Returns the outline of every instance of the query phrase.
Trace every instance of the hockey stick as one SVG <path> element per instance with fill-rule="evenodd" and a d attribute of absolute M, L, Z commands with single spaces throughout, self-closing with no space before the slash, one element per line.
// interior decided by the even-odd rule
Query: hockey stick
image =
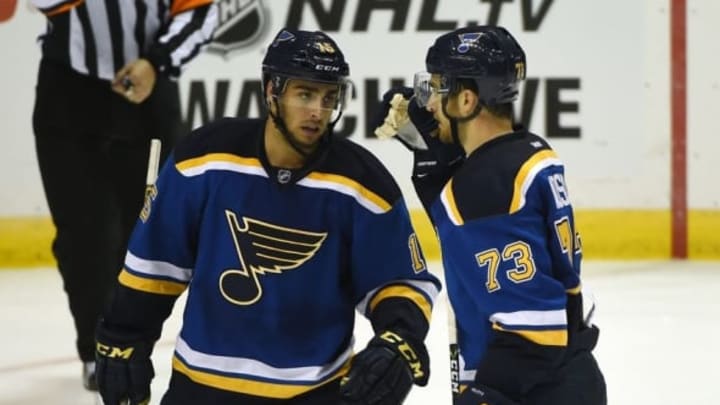
<path fill-rule="evenodd" d="M 161 140 L 153 138 L 151 140 L 148 161 L 148 165 L 146 173 L 146 180 L 145 199 L 146 203 L 143 208 L 140 215 L 142 219 L 144 215 L 149 215 L 148 197 L 151 200 L 155 198 L 157 192 L 155 188 L 155 184 L 158 174 L 161 149 Z M 96 405 L 103 405 L 104 402 L 100 393 L 98 391 L 96 398 Z M 121 401 L 120 405 L 129 405 L 130 403 L 129 399 Z"/>
<path fill-rule="evenodd" d="M 459 353 L 457 341 L 457 329 L 454 311 L 448 297 L 446 296 L 448 330 L 449 345 L 450 365 L 451 392 L 453 404 L 455 404 L 460 393 L 460 368 Z"/>
<path fill-rule="evenodd" d="M 148 160 L 148 166 L 146 176 L 146 185 L 150 186 L 154 185 L 157 178 L 159 168 L 159 164 L 161 148 L 161 140 L 153 138 L 155 139 L 151 139 L 150 150 Z"/>
<path fill-rule="evenodd" d="M 146 176 L 146 186 L 143 206 L 140 213 L 140 218 L 144 223 L 149 218 L 151 209 L 152 202 L 157 195 L 157 191 L 155 184 L 158 174 L 160 156 L 161 146 L 161 141 L 158 139 L 151 139 Z"/>

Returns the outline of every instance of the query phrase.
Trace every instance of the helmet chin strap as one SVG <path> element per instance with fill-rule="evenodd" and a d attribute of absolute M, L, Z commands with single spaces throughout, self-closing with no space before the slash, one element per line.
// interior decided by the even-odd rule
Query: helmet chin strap
<path fill-rule="evenodd" d="M 301 147 L 290 132 L 281 116 L 280 104 L 276 101 L 275 104 L 277 108 L 277 115 L 272 112 L 272 108 L 268 105 L 268 113 L 276 126 L 284 138 L 293 149 L 303 157 L 306 161 L 317 152 L 319 147 L 309 153 Z M 318 146 L 323 142 L 329 139 L 329 137 L 333 129 L 334 125 L 339 119 L 341 114 L 332 122 L 328 123 L 325 131 L 318 142 Z"/>
<path fill-rule="evenodd" d="M 458 123 L 462 123 L 467 122 L 473 119 L 479 115 L 482 110 L 482 105 L 478 102 L 473 111 L 469 116 L 463 117 L 455 117 L 450 115 L 447 110 L 448 97 L 444 96 L 441 100 L 441 104 L 443 113 L 448 119 L 450 123 L 451 135 L 453 143 L 458 145 L 462 147 L 459 137 L 458 128 Z"/>
<path fill-rule="evenodd" d="M 286 141 L 292 148 L 304 158 L 308 158 L 309 153 L 302 149 L 299 144 L 295 141 L 293 137 L 290 133 L 283 119 L 279 117 L 280 113 L 280 107 L 278 103 L 276 103 L 278 110 L 278 115 L 275 115 L 272 111 L 272 109 L 268 108 L 269 115 L 270 115 L 275 125 Z"/>

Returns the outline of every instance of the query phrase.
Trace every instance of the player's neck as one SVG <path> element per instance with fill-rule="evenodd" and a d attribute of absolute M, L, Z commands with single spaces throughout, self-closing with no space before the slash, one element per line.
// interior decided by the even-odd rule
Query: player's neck
<path fill-rule="evenodd" d="M 264 145 L 268 161 L 273 167 L 281 168 L 294 169 L 302 167 L 305 162 L 305 157 L 298 152 L 285 138 L 276 126 L 271 121 L 266 124 L 264 135 Z"/>
<path fill-rule="evenodd" d="M 460 139 L 467 156 L 481 146 L 491 140 L 509 133 L 513 131 L 511 120 L 500 119 L 492 117 L 479 117 L 466 123 L 460 124 Z"/>

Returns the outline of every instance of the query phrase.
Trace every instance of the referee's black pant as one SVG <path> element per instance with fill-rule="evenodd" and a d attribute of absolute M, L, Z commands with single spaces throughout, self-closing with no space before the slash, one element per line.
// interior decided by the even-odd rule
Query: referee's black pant
<path fill-rule="evenodd" d="M 39 69 L 33 120 L 38 162 L 47 201 L 56 230 L 56 235 L 52 247 L 68 298 L 77 334 L 77 350 L 82 361 L 94 361 L 94 329 L 107 295 L 123 264 L 127 242 L 142 206 L 150 138 L 162 139 L 163 159 L 169 152 L 182 129 L 179 98 L 177 84 L 159 76 L 153 94 L 141 105 L 132 104 L 112 91 L 109 82 L 83 76 L 66 67 L 44 59 Z"/>

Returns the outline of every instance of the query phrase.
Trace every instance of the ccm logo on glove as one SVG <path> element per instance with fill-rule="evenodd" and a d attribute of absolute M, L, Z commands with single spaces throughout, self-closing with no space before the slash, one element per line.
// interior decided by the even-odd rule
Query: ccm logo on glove
<path fill-rule="evenodd" d="M 410 345 L 406 342 L 398 335 L 390 331 L 385 331 L 378 337 L 394 345 L 407 361 L 411 369 L 415 379 L 420 379 L 424 376 L 424 372 L 422 370 L 422 365 L 417 355 Z"/>
<path fill-rule="evenodd" d="M 96 345 L 96 351 L 100 354 L 106 357 L 111 358 L 116 358 L 129 359 L 134 351 L 134 347 L 128 347 L 124 349 L 117 347 L 106 345 L 98 342 Z"/>

